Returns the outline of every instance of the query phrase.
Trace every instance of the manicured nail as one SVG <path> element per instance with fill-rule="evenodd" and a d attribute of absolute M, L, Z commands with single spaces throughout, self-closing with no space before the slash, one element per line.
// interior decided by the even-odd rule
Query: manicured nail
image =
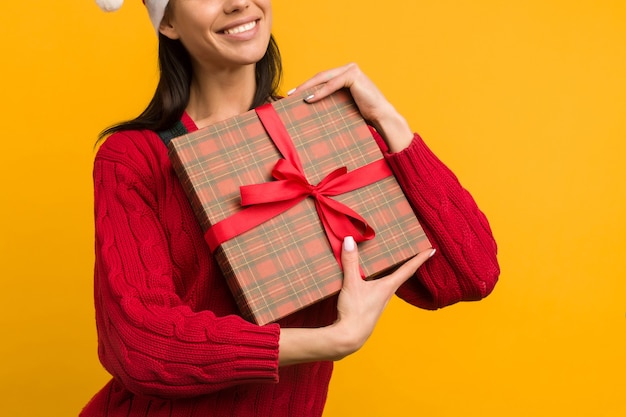
<path fill-rule="evenodd" d="M 430 259 L 436 252 L 436 249 L 434 248 L 433 248 L 429 256 Z"/>
<path fill-rule="evenodd" d="M 355 246 L 355 242 L 353 237 L 351 236 L 346 236 L 344 239 L 343 244 L 344 250 L 349 251 L 349 252 L 354 250 Z"/>
<path fill-rule="evenodd" d="M 294 89 L 289 90 L 287 93 L 288 96 L 292 94 L 296 91 L 296 88 L 292 88 Z"/>
<path fill-rule="evenodd" d="M 310 95 L 303 100 L 308 101 L 309 101 L 313 99 L 314 97 L 314 95 Z"/>

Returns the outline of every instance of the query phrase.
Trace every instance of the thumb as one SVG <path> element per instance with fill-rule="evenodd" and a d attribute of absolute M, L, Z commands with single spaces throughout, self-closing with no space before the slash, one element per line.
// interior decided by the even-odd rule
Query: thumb
<path fill-rule="evenodd" d="M 341 258 L 344 275 L 344 285 L 346 279 L 351 280 L 355 278 L 361 279 L 360 276 L 359 266 L 358 249 L 354 240 L 353 236 L 346 236 L 343 242 Z"/>
<path fill-rule="evenodd" d="M 390 275 L 389 275 L 380 279 L 390 283 L 394 288 L 394 292 L 405 282 L 416 273 L 417 269 L 431 257 L 435 254 L 436 250 L 432 249 L 433 250 L 423 251 L 407 261 L 403 264 Z"/>

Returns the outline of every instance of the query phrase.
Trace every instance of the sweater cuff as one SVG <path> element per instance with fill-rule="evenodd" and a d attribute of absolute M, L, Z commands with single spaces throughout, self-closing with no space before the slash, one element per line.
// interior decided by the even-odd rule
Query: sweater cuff
<path fill-rule="evenodd" d="M 401 186 L 416 190 L 427 191 L 435 195 L 442 194 L 447 195 L 451 184 L 455 187 L 460 187 L 458 179 L 454 173 L 442 163 L 439 159 L 427 146 L 419 134 L 415 133 L 412 141 L 405 149 L 394 153 L 384 152 L 384 157 L 392 169 Z"/>
<path fill-rule="evenodd" d="M 230 357 L 231 363 L 227 359 L 223 362 L 225 366 L 235 366 L 233 379 L 245 382 L 257 381 L 262 382 L 279 382 L 278 350 L 280 333 L 280 326 L 276 324 L 270 324 L 263 326 L 247 323 L 242 327 L 240 323 L 229 325 L 230 318 L 226 318 L 225 323 L 221 323 L 222 328 L 217 332 L 224 343 L 225 350 L 231 350 L 231 352 L 222 352 L 226 357 Z M 231 316 L 233 320 L 243 320 L 239 317 Z"/>

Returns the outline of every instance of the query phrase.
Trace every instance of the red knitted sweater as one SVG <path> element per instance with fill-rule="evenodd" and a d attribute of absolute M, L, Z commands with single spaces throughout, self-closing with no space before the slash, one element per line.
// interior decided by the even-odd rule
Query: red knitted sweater
<path fill-rule="evenodd" d="M 127 131 L 110 136 L 98 151 L 94 165 L 96 252 L 95 277 L 95 302 L 100 361 L 114 377 L 85 407 L 80 416 L 203 417 L 321 416 L 333 367 L 332 362 L 319 362 L 278 368 L 278 344 L 281 327 L 317 327 L 332 323 L 336 317 L 336 297 L 326 300 L 273 324 L 261 327 L 247 322 L 238 316 L 237 308 L 221 274 L 204 241 L 202 232 L 168 159 L 166 146 L 154 132 Z M 446 168 L 416 134 L 412 144 L 400 153 L 388 154 L 381 139 L 377 137 L 385 156 L 438 253 L 421 268 L 397 293 L 403 299 L 422 308 L 435 309 L 460 301 L 481 299 L 490 293 L 499 275 L 495 244 L 487 220 L 450 170 Z M 188 132 L 198 129 L 185 113 L 182 121 Z"/>

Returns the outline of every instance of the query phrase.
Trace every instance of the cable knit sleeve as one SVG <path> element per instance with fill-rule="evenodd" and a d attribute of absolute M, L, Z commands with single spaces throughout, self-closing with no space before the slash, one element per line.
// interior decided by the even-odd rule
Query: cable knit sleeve
<path fill-rule="evenodd" d="M 473 301 L 482 299 L 491 293 L 498 279 L 499 269 L 497 258 L 497 247 L 488 222 L 484 214 L 480 211 L 471 195 L 462 187 L 457 178 L 430 150 L 419 135 L 415 134 L 413 141 L 407 148 L 397 153 L 387 153 L 381 137 L 373 132 L 381 147 L 390 166 L 422 225 L 425 232 L 438 253 L 421 267 L 415 277 L 408 281 L 398 290 L 397 295 L 412 304 L 427 309 L 437 309 L 462 301 Z"/>
<path fill-rule="evenodd" d="M 173 268 L 166 237 L 153 204 L 156 186 L 150 182 L 148 158 L 132 146 L 132 139 L 118 133 L 107 140 L 99 151 L 94 164 L 95 217 L 96 241 L 95 296 L 99 344 L 99 356 L 105 368 L 127 388 L 134 393 L 169 398 L 197 396 L 248 382 L 278 382 L 278 348 L 279 328 L 276 324 L 262 327 L 247 322 L 237 316 L 218 317 L 210 311 L 193 311 L 177 295 L 172 272 Z"/>

